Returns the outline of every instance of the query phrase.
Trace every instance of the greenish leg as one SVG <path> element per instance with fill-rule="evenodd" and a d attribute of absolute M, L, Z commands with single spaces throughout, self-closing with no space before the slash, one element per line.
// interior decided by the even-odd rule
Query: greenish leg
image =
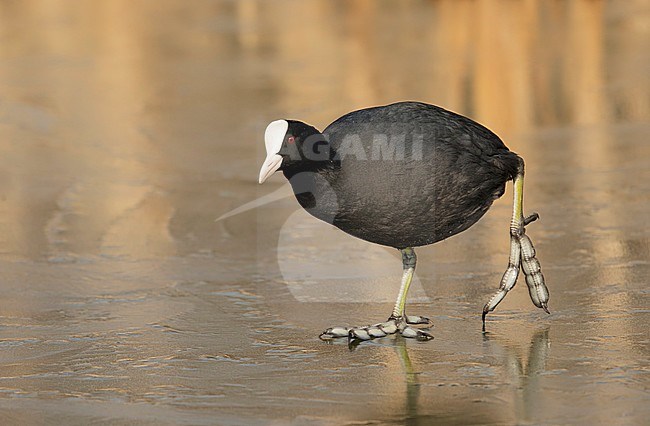
<path fill-rule="evenodd" d="M 531 240 L 525 233 L 525 226 L 539 218 L 537 212 L 524 218 L 523 213 L 523 191 L 524 173 L 522 161 L 519 173 L 514 180 L 514 192 L 513 213 L 510 225 L 510 253 L 508 266 L 501 280 L 499 289 L 486 304 L 483 309 L 482 319 L 484 331 L 486 315 L 494 310 L 516 283 L 520 268 L 523 272 L 528 286 L 531 299 L 535 305 L 549 312 L 547 306 L 549 295 L 541 270 L 540 262 L 536 259 L 536 254 Z"/>
<path fill-rule="evenodd" d="M 409 326 L 412 325 L 431 325 L 430 320 L 425 317 L 414 315 L 405 315 L 405 309 L 406 299 L 413 276 L 416 264 L 416 255 L 412 248 L 401 249 L 403 264 L 403 275 L 399 292 L 398 297 L 391 315 L 386 322 L 360 327 L 330 327 L 320 335 L 320 339 L 327 340 L 340 337 L 347 337 L 353 340 L 367 340 L 392 334 L 398 333 L 407 338 L 415 338 L 419 340 L 432 340 L 433 336 L 419 329 Z"/>
<path fill-rule="evenodd" d="M 413 277 L 417 259 L 415 252 L 412 248 L 408 248 L 400 250 L 403 262 L 403 275 L 399 292 L 392 314 L 392 318 L 400 318 L 404 316 L 405 307 L 407 295 Z"/>

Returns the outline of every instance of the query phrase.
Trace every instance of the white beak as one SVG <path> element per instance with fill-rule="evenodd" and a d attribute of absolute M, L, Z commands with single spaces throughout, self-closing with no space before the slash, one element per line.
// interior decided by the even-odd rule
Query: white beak
<path fill-rule="evenodd" d="M 281 149 L 283 142 L 283 140 L 288 130 L 289 124 L 286 120 L 277 120 L 270 123 L 265 130 L 265 144 L 267 156 L 261 168 L 259 176 L 259 183 L 261 184 L 280 168 L 282 162 L 282 158 L 278 153 Z"/>
<path fill-rule="evenodd" d="M 261 168 L 259 176 L 259 184 L 261 184 L 265 181 L 274 173 L 280 168 L 282 161 L 282 157 L 278 154 L 269 154 L 265 160 Z"/>

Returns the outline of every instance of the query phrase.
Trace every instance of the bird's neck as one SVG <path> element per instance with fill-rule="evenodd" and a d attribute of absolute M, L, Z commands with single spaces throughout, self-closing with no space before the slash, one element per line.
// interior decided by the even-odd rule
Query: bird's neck
<path fill-rule="evenodd" d="M 337 197 L 335 193 L 335 186 L 336 171 L 338 167 L 338 163 L 331 161 L 325 161 L 323 162 L 315 162 L 308 167 L 301 167 L 300 169 L 290 168 L 283 171 L 285 177 L 289 180 L 296 198 L 299 203 L 307 212 L 316 217 L 329 223 L 333 223 L 334 218 L 338 210 L 337 205 Z"/>

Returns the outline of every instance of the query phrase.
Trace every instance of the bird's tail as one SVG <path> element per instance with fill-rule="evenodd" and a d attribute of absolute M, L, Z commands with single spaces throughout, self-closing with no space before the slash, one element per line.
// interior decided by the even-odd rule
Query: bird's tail
<path fill-rule="evenodd" d="M 515 180 L 519 174 L 523 175 L 524 169 L 524 164 L 523 159 L 513 152 L 508 150 L 503 151 L 490 156 L 491 163 L 502 173 L 503 182 L 510 180 Z"/>

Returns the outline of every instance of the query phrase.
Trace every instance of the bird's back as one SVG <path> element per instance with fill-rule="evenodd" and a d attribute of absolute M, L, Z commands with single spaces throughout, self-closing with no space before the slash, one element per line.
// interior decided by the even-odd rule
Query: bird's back
<path fill-rule="evenodd" d="M 351 112 L 333 122 L 323 133 L 328 139 L 340 162 L 336 171 L 325 175 L 330 191 L 335 192 L 337 206 L 333 224 L 348 233 L 368 241 L 399 248 L 418 246 L 434 243 L 464 230 L 476 222 L 487 210 L 495 199 L 503 194 L 505 183 L 515 176 L 519 163 L 517 155 L 511 152 L 494 133 L 472 120 L 435 106 L 416 102 L 402 102 L 394 104 Z"/>

